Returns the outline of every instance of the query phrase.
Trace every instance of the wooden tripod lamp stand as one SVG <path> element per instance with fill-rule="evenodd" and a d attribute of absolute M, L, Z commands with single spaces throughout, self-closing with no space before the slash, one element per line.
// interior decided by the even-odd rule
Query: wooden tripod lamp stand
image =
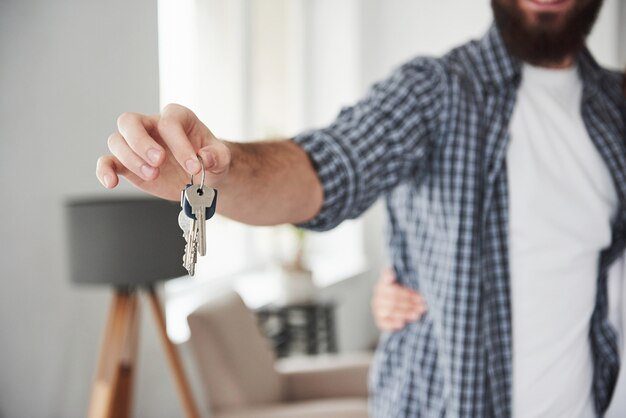
<path fill-rule="evenodd" d="M 200 416 L 196 406 L 176 348 L 167 336 L 163 309 L 154 288 L 155 283 L 188 274 L 182 266 L 182 256 L 185 243 L 177 219 L 180 209 L 177 204 L 155 199 L 141 198 L 130 198 L 114 200 L 94 200 L 71 201 L 66 205 L 67 223 L 69 234 L 69 263 L 73 283 L 107 285 L 113 288 L 113 298 L 104 334 L 87 417 L 92 418 L 131 418 L 132 402 L 139 334 L 139 296 L 142 291 L 146 293 L 178 392 L 187 418 L 196 418 Z"/>

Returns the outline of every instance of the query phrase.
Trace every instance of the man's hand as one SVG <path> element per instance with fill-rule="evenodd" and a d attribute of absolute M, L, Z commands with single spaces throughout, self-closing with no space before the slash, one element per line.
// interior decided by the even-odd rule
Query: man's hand
<path fill-rule="evenodd" d="M 374 318 L 376 323 L 380 330 L 385 331 L 396 331 L 402 328 L 408 323 L 420 319 L 427 309 L 426 303 L 420 294 L 396 283 L 395 275 L 392 269 L 386 269 L 375 287 L 371 305 Z"/>
<path fill-rule="evenodd" d="M 124 176 L 140 189 L 159 197 L 171 200 L 178 200 L 182 189 L 189 181 L 190 175 L 200 173 L 201 166 L 197 159 L 196 153 L 202 157 L 206 170 L 206 182 L 210 187 L 221 183 L 228 172 L 232 155 L 227 145 L 214 137 L 210 131 L 196 116 L 192 111 L 180 105 L 171 104 L 166 106 L 160 114 L 151 116 L 134 113 L 124 113 L 117 119 L 118 131 L 108 137 L 108 146 L 112 154 L 101 157 L 97 163 L 96 176 L 106 188 L 115 188 L 119 182 L 119 175 Z"/>
<path fill-rule="evenodd" d="M 200 154 L 204 164 L 207 186 L 219 188 L 220 196 L 217 209 L 219 213 L 235 220 L 254 225 L 274 225 L 284 223 L 301 223 L 311 219 L 321 210 L 323 199 L 323 189 L 312 163 L 305 151 L 292 140 L 267 141 L 260 143 L 234 143 L 217 139 L 192 111 L 182 106 L 172 104 L 165 107 L 159 115 L 151 116 L 133 113 L 124 113 L 118 119 L 118 130 L 108 138 L 108 145 L 112 154 L 101 157 L 97 162 L 96 176 L 106 188 L 116 188 L 121 174 L 142 190 L 159 197 L 175 201 L 179 199 L 181 190 L 189 183 L 190 175 L 200 173 L 202 167 L 195 155 Z"/>

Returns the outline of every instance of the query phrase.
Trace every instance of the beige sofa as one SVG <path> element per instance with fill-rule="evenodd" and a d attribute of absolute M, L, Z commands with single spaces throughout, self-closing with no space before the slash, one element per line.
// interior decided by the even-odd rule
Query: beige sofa
<path fill-rule="evenodd" d="M 367 418 L 367 372 L 372 356 L 368 353 L 292 358 L 277 361 L 265 338 L 258 328 L 256 319 L 236 293 L 230 293 L 200 307 L 187 318 L 191 331 L 191 344 L 200 376 L 204 387 L 204 394 L 211 406 L 212 416 L 219 418 L 315 418 L 323 417 L 344 418 Z"/>

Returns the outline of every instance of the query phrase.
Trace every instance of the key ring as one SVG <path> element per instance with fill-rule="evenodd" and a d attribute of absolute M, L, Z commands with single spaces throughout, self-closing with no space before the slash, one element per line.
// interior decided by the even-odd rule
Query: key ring
<path fill-rule="evenodd" d="M 202 158 L 201 158 L 199 154 L 196 154 L 198 161 L 202 167 L 202 173 L 200 189 L 201 189 L 204 187 L 205 183 L 205 169 Z M 193 185 L 194 183 L 194 179 L 193 181 L 194 176 L 195 175 L 191 174 L 190 184 Z"/>

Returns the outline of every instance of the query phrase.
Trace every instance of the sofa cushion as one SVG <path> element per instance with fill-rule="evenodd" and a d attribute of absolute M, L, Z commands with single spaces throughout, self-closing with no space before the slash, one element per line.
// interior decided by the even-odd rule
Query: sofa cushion
<path fill-rule="evenodd" d="M 272 405 L 268 405 L 261 407 L 222 412 L 215 415 L 215 418 L 330 418 L 368 418 L 368 404 L 366 398 L 336 398 L 332 399 L 309 401 L 305 401 Z"/>
<path fill-rule="evenodd" d="M 368 370 L 372 360 L 372 354 L 368 352 L 354 352 L 341 354 L 295 357 L 278 360 L 276 364 L 276 369 L 283 378 L 283 386 L 285 390 L 285 400 L 290 401 L 298 401 L 323 398 L 354 397 L 368 398 Z"/>

